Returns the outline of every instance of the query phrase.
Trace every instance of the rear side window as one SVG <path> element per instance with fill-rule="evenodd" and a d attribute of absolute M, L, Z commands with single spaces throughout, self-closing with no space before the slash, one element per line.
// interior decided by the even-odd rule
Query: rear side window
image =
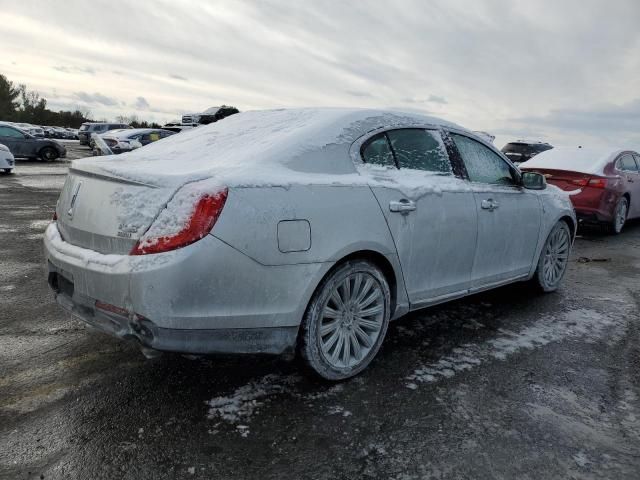
<path fill-rule="evenodd" d="M 466 167 L 470 181 L 480 183 L 510 185 L 514 184 L 514 178 L 509 164 L 493 151 L 484 145 L 468 137 L 456 134 L 450 134 L 459 152 Z"/>
<path fill-rule="evenodd" d="M 451 171 L 447 154 L 438 132 L 434 132 L 422 129 L 400 129 L 387 132 L 392 151 L 400 168 L 420 170 L 441 173 L 450 173 Z"/>
<path fill-rule="evenodd" d="M 371 138 L 364 145 L 361 151 L 362 153 L 362 158 L 365 163 L 387 166 L 396 166 L 392 152 L 385 133 L 380 133 Z"/>
<path fill-rule="evenodd" d="M 630 154 L 624 154 L 617 162 L 616 166 L 617 170 L 626 171 L 638 172 L 638 167 L 632 155 Z"/>

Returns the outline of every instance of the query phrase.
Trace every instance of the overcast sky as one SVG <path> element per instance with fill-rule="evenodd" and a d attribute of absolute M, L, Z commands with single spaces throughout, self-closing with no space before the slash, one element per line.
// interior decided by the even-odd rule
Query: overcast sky
<path fill-rule="evenodd" d="M 0 73 L 41 93 L 53 109 L 89 108 L 95 118 L 110 118 L 122 114 L 160 121 L 174 119 L 184 112 L 196 112 L 224 103 L 242 110 L 294 106 L 340 106 L 389 107 L 416 110 L 449 119 L 469 128 L 485 130 L 497 135 L 496 145 L 513 138 L 530 137 L 558 144 L 583 144 L 640 145 L 640 0 L 567 0 L 345 1 L 301 0 L 180 2 L 176 1 L 0 1 Z"/>

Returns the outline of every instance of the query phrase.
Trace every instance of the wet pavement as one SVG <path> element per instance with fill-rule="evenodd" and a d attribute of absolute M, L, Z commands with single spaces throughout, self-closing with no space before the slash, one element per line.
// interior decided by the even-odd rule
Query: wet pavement
<path fill-rule="evenodd" d="M 271 357 L 237 357 L 190 359 L 173 354 L 147 361 L 136 347 L 90 330 L 56 307 L 47 286 L 42 257 L 42 238 L 64 179 L 66 163 L 19 162 L 14 175 L 0 178 L 0 479 L 130 479 L 343 478 L 442 479 L 517 478 L 636 479 L 640 477 L 640 222 L 631 223 L 620 236 L 612 237 L 591 230 L 578 237 L 564 286 L 556 294 L 539 294 L 521 283 L 407 316 L 393 323 L 377 360 L 358 378 L 334 385 L 306 376 L 297 363 Z M 89 150 L 72 146 L 75 157 Z"/>

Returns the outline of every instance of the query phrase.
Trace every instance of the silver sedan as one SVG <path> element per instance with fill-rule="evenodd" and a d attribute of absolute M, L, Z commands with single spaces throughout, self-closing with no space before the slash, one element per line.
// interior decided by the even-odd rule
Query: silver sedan
<path fill-rule="evenodd" d="M 50 284 L 60 305 L 89 324 L 117 337 L 137 341 L 146 349 L 196 354 L 221 353 L 281 353 L 296 350 L 312 370 L 326 379 L 339 380 L 358 374 L 372 361 L 382 344 L 390 321 L 411 311 L 514 282 L 528 281 L 547 293 L 557 289 L 565 272 L 577 222 L 568 196 L 535 173 L 522 173 L 489 142 L 462 127 L 435 118 L 390 111 L 333 109 L 292 109 L 241 113 L 126 154 L 74 161 L 56 208 L 56 219 L 46 230 L 45 245 Z"/>

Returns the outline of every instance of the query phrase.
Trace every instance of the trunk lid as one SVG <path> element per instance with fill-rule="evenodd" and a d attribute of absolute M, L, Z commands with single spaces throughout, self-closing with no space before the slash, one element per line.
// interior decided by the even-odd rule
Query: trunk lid
<path fill-rule="evenodd" d="M 521 170 L 528 170 L 537 172 L 542 174 L 545 176 L 547 183 L 554 185 L 565 191 L 573 191 L 587 186 L 589 180 L 597 176 L 590 174 L 580 172 L 559 170 L 535 168 L 524 168 Z"/>
<path fill-rule="evenodd" d="M 56 208 L 58 228 L 63 239 L 68 243 L 105 254 L 129 254 L 139 238 L 141 237 L 174 194 L 176 187 L 161 187 L 123 179 L 112 176 L 105 172 L 93 171 L 89 168 L 85 169 L 75 166 L 70 169 Z"/>

